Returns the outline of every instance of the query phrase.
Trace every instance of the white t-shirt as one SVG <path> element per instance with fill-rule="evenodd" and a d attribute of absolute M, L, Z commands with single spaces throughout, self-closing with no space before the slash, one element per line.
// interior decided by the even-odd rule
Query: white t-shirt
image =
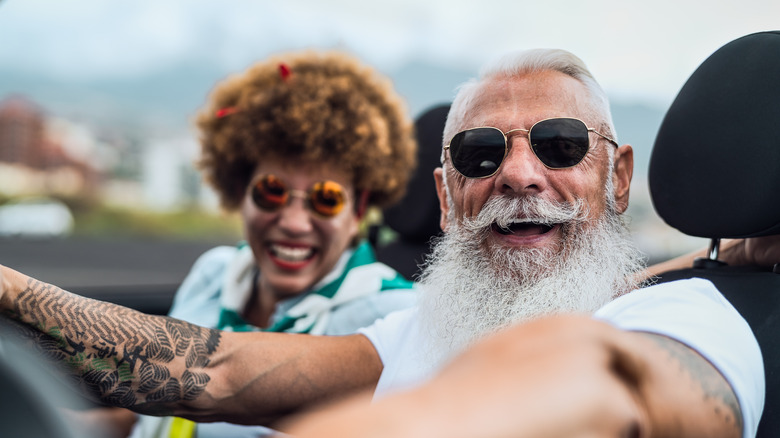
<path fill-rule="evenodd" d="M 743 438 L 754 437 L 764 404 L 765 387 L 763 362 L 759 346 L 747 323 L 736 310 L 717 290 L 711 282 L 701 279 L 687 279 L 653 286 L 631 292 L 609 303 L 597 311 L 593 316 L 624 330 L 649 332 L 667 336 L 691 347 L 713 364 L 731 385 L 739 401 L 743 416 Z M 436 371 L 425 350 L 424 341 L 420 335 L 417 308 L 392 313 L 371 326 L 359 331 L 370 339 L 382 360 L 384 368 L 376 389 L 375 397 L 417 385 L 429 379 Z"/>

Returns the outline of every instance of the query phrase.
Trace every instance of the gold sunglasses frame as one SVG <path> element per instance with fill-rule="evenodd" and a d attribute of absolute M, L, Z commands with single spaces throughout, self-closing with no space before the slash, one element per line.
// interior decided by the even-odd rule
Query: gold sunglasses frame
<path fill-rule="evenodd" d="M 469 177 L 460 172 L 454 164 L 450 155 L 450 162 L 455 170 L 464 177 L 470 179 L 480 179 L 492 177 L 499 171 L 505 160 L 509 148 L 508 141 L 509 134 L 516 132 L 524 132 L 529 138 L 529 147 L 537 159 L 546 167 L 553 170 L 570 168 L 575 166 L 582 162 L 583 158 L 573 165 L 564 167 L 553 167 L 549 166 L 541 160 L 532 146 L 530 140 L 530 132 L 540 123 L 552 120 L 574 120 L 580 122 L 585 127 L 587 132 L 592 132 L 596 134 L 609 142 L 618 149 L 618 143 L 611 137 L 601 133 L 594 128 L 590 128 L 583 120 L 572 117 L 554 117 L 540 120 L 534 123 L 529 129 L 519 128 L 514 129 L 504 132 L 498 128 L 490 126 L 482 126 L 465 129 L 453 135 L 449 142 L 443 148 L 444 151 L 449 150 L 452 141 L 456 136 L 468 131 L 485 128 L 493 129 L 501 133 L 504 138 L 504 153 L 499 164 L 494 172 L 488 175 L 475 177 Z M 588 153 L 590 150 L 591 146 L 589 138 L 588 143 Z"/>

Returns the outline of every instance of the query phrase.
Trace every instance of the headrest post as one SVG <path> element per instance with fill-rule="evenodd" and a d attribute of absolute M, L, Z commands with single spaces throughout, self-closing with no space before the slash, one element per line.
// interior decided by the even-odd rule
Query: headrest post
<path fill-rule="evenodd" d="M 707 255 L 708 259 L 716 261 L 718 259 L 719 253 L 720 242 L 720 238 L 715 238 L 711 240 Z"/>
<path fill-rule="evenodd" d="M 710 246 L 707 253 L 707 257 L 699 257 L 694 260 L 693 267 L 697 269 L 710 269 L 722 267 L 728 265 L 723 262 L 718 260 L 720 242 L 720 238 L 713 238 L 711 241 Z"/>

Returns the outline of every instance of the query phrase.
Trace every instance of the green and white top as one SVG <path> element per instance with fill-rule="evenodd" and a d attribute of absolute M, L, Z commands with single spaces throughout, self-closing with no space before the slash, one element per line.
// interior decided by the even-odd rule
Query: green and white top
<path fill-rule="evenodd" d="M 258 273 L 251 249 L 244 242 L 236 247 L 223 246 L 211 249 L 199 258 L 177 292 L 169 315 L 200 325 L 230 331 L 264 331 L 335 335 L 351 334 L 394 311 L 412 307 L 416 302 L 416 293 L 413 283 L 388 266 L 377 261 L 370 245 L 365 242 L 343 253 L 332 271 L 308 291 L 300 295 L 278 303 L 268 328 L 262 329 L 248 323 L 240 316 L 251 297 L 254 282 Z M 272 434 L 272 430 L 259 426 L 247 426 L 224 423 L 209 423 L 197 424 L 181 418 L 140 416 L 131 436 L 135 438 L 158 438 L 259 437 Z"/>

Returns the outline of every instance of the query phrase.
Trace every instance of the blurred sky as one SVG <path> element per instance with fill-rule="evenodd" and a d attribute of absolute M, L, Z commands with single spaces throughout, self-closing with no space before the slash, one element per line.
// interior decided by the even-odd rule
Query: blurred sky
<path fill-rule="evenodd" d="M 641 2 L 629 0 L 474 0 L 398 0 L 381 2 L 366 0 L 136 0 L 121 2 L 101 0 L 0 0 L 0 99 L 11 92 L 25 94 L 55 114 L 101 126 L 110 126 L 105 120 L 119 121 L 124 126 L 140 113 L 153 122 L 182 125 L 204 101 L 209 89 L 221 78 L 273 53 L 300 48 L 341 48 L 352 52 L 394 79 L 402 96 L 423 96 L 416 107 L 450 100 L 456 84 L 476 74 L 481 64 L 510 50 L 540 47 L 564 48 L 582 57 L 619 109 L 614 112 L 621 138 L 636 146 L 638 170 L 646 165 L 657 126 L 676 93 L 699 64 L 721 46 L 737 38 L 755 32 L 780 29 L 780 0 L 654 0 Z M 632 190 L 632 205 L 649 205 L 634 201 L 638 195 L 650 199 L 637 177 L 637 188 Z M 153 138 L 147 124 L 138 123 L 145 129 L 128 129 L 142 139 Z"/>
<path fill-rule="evenodd" d="M 737 37 L 758 31 L 780 28 L 780 0 L 657 0 L 641 2 L 626 0 L 571 0 L 549 1 L 487 0 L 471 1 L 447 0 L 399 0 L 380 2 L 361 0 L 241 0 L 219 1 L 195 0 L 137 0 L 122 2 L 99 0 L 0 0 L 0 69 L 47 74 L 62 80 L 107 79 L 149 74 L 184 59 L 208 63 L 227 72 L 242 69 L 252 61 L 282 50 L 306 47 L 341 47 L 351 50 L 381 70 L 392 70 L 412 59 L 424 59 L 429 62 L 475 72 L 481 63 L 509 50 L 536 47 L 557 47 L 569 50 L 583 58 L 611 97 L 625 99 L 643 99 L 667 105 L 696 66 L 716 49 Z"/>

